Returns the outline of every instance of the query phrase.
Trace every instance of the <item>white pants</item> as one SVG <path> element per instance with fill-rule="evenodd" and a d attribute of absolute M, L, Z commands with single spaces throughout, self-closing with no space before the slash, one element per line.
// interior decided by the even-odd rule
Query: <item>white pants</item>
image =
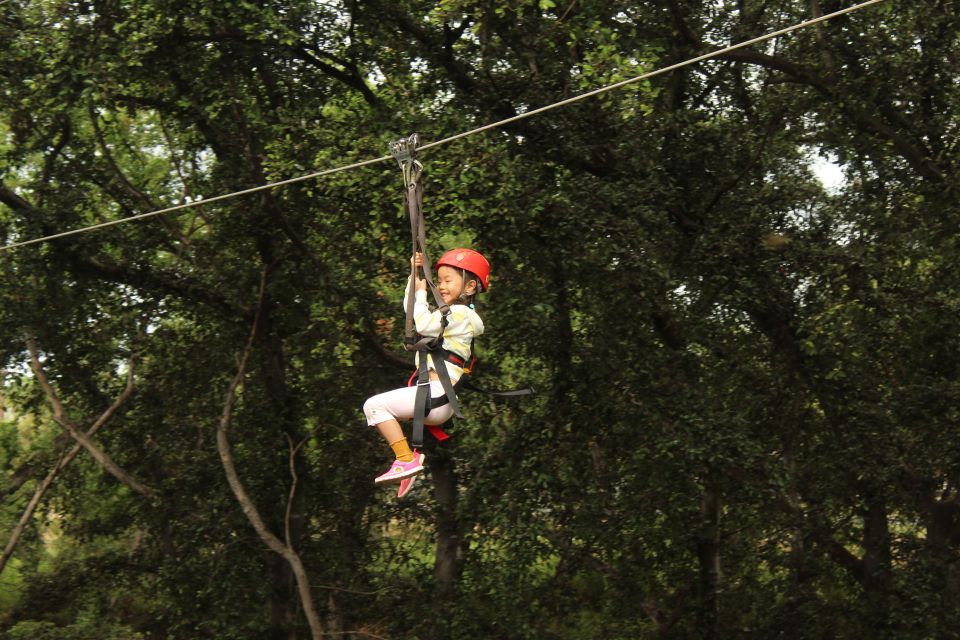
<path fill-rule="evenodd" d="M 373 426 L 392 419 L 399 420 L 408 420 L 414 417 L 417 386 L 411 386 L 396 389 L 373 396 L 364 403 L 363 409 L 368 425 Z M 453 414 L 452 406 L 448 403 L 430 411 L 425 418 L 425 424 L 437 425 L 445 422 L 451 418 Z M 430 383 L 431 397 L 444 397 L 444 392 L 441 382 L 433 379 Z"/>

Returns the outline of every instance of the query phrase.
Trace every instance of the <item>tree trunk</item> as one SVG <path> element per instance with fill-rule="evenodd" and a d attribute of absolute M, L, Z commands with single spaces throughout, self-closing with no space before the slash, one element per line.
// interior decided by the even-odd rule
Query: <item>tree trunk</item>
<path fill-rule="evenodd" d="M 284 557 L 271 553 L 267 559 L 269 568 L 270 594 L 269 606 L 270 614 L 270 640 L 296 640 L 295 612 L 291 604 L 296 598 L 296 592 L 293 573 L 289 563 Z"/>
<path fill-rule="evenodd" d="M 707 640 L 714 640 L 718 637 L 718 610 L 717 591 L 720 575 L 720 501 L 718 493 L 710 482 L 703 491 L 701 505 L 701 533 L 698 545 L 699 574 L 698 593 L 699 603 L 697 616 L 701 637 Z"/>
<path fill-rule="evenodd" d="M 260 347 L 261 360 L 260 367 L 263 373 L 275 423 L 291 442 L 298 442 L 302 437 L 292 416 L 283 350 L 280 340 L 273 334 L 269 313 L 265 311 L 262 321 L 263 332 Z M 271 628 L 271 640 L 296 640 L 295 628 L 297 595 L 296 582 L 291 564 L 280 557 L 273 557 L 269 565 Z M 286 519 L 278 514 L 271 517 L 271 526 L 275 531 L 285 530 L 287 535 L 286 543 L 292 551 L 298 549 L 303 527 L 303 492 L 301 483 L 298 491 L 291 496 Z M 296 476 L 301 477 L 307 472 L 301 457 L 295 456 L 292 462 Z"/>
<path fill-rule="evenodd" d="M 925 505 L 925 515 L 927 559 L 931 588 L 933 592 L 940 594 L 942 605 L 934 608 L 943 620 L 945 613 L 960 608 L 960 560 L 957 560 L 954 548 L 960 541 L 960 506 L 955 499 L 947 502 L 939 500 L 932 495 L 922 501 Z"/>
<path fill-rule="evenodd" d="M 891 542 L 886 502 L 883 496 L 872 493 L 866 497 L 866 512 L 864 516 L 864 543 L 865 553 L 863 559 L 864 578 L 863 585 L 874 623 L 873 630 L 879 632 L 889 629 L 889 598 L 891 586 L 892 571 Z"/>
<path fill-rule="evenodd" d="M 437 591 L 445 596 L 453 593 L 460 576 L 464 560 L 465 550 L 460 521 L 457 512 L 457 481 L 453 460 L 446 448 L 436 447 L 430 460 L 430 467 L 437 507 L 436 518 L 437 536 L 435 554 L 434 580 Z"/>

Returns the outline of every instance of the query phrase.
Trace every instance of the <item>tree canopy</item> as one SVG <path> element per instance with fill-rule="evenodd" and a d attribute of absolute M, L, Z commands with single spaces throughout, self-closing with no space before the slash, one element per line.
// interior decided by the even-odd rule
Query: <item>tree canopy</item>
<path fill-rule="evenodd" d="M 468 244 L 493 263 L 492 285 L 477 305 L 486 325 L 474 380 L 485 388 L 535 387 L 533 398 L 504 400 L 465 391 L 451 441 L 430 445 L 428 472 L 403 502 L 372 484 L 390 454 L 359 411 L 365 397 L 404 384 L 413 364 L 402 349 L 402 298 L 410 255 L 396 163 L 377 164 L 0 253 L 0 346 L 2 350 L 0 635 L 11 640 L 328 638 L 580 640 L 590 638 L 952 638 L 960 627 L 960 267 L 957 165 L 960 160 L 960 14 L 945 0 L 887 0 L 801 31 L 423 152 L 427 237 L 433 252 Z M 0 241 L 3 245 L 204 199 L 384 155 L 389 142 L 416 132 L 427 143 L 849 6 L 841 1 L 402 0 L 330 1 L 14 0 L 0 4 Z M 816 169 L 824 164 L 843 174 L 826 185 Z"/>

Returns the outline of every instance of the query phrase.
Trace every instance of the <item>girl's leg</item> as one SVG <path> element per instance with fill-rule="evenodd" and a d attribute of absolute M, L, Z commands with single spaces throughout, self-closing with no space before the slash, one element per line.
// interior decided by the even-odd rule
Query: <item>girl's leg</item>
<path fill-rule="evenodd" d="M 398 492 L 399 498 L 409 492 L 413 476 L 423 471 L 425 458 L 425 454 L 415 454 L 411 449 L 396 418 L 389 418 L 373 424 L 394 452 L 395 459 L 388 470 L 375 479 L 375 483 L 381 484 L 401 482 L 403 490 Z M 384 409 L 390 405 L 382 402 L 382 398 L 378 396 L 368 400 L 363 409 L 369 418 L 374 415 L 384 416 Z"/>
<path fill-rule="evenodd" d="M 410 449 L 398 420 L 413 418 L 417 387 L 404 387 L 379 394 L 368 399 L 363 408 L 368 424 L 375 427 L 394 452 L 398 460 L 405 462 L 413 461 L 413 453 Z M 438 424 L 447 420 L 452 414 L 452 408 L 448 405 L 444 405 L 431 411 L 424 421 L 428 424 Z M 431 395 L 435 397 L 443 393 L 442 385 L 437 380 L 430 384 Z"/>
<path fill-rule="evenodd" d="M 396 459 L 402 462 L 409 462 L 413 460 L 413 453 L 405 437 L 401 427 L 398 421 L 393 418 L 375 425 L 377 429 L 389 446 L 393 449 Z"/>
<path fill-rule="evenodd" d="M 412 417 L 416 394 L 416 387 L 408 387 L 396 389 L 376 395 L 367 400 L 363 407 L 368 424 L 375 427 L 393 451 L 397 460 L 405 463 L 413 460 L 414 456 L 405 437 L 398 419 L 407 419 Z"/>
<path fill-rule="evenodd" d="M 394 419 L 390 419 L 375 425 L 376 428 L 384 439 L 386 440 L 387 444 L 391 444 L 405 437 L 401 427 L 398 421 Z"/>

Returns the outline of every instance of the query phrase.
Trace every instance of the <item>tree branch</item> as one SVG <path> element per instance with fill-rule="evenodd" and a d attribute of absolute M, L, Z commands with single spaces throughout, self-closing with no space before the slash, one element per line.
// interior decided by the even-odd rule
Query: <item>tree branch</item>
<path fill-rule="evenodd" d="M 192 42 L 192 43 L 215 44 L 230 42 L 261 50 L 271 48 L 283 50 L 316 68 L 326 75 L 361 93 L 366 102 L 374 107 L 378 107 L 380 102 L 377 96 L 365 82 L 361 73 L 354 63 L 327 52 L 322 52 L 315 48 L 311 51 L 304 45 L 287 45 L 282 43 L 253 39 L 239 33 L 223 32 L 182 36 L 176 39 L 181 43 Z M 331 60 L 335 63 L 343 66 L 346 70 L 340 68 L 319 58 L 318 54 Z"/>
<path fill-rule="evenodd" d="M 138 266 L 116 263 L 108 263 L 96 257 L 80 253 L 74 245 L 64 242 L 60 246 L 60 255 L 66 258 L 75 273 L 89 275 L 98 278 L 147 290 L 155 294 L 169 295 L 208 305 L 217 309 L 229 316 L 249 316 L 248 310 L 232 303 L 217 292 L 205 288 L 199 283 L 175 274 L 156 269 L 151 270 Z M 24 216 L 37 216 L 41 211 L 0 182 L 0 201 Z M 57 230 L 43 224 L 41 229 L 44 234 L 51 234 Z"/>
<path fill-rule="evenodd" d="M 110 169 L 124 189 L 149 210 L 154 210 L 159 208 L 150 197 L 130 181 L 116 162 L 99 125 L 99 117 L 91 103 L 88 109 L 88 113 L 97 143 L 105 160 Z M 180 243 L 189 244 L 189 240 L 166 216 L 161 215 L 158 220 Z"/>
<path fill-rule="evenodd" d="M 506 119 L 517 115 L 517 109 L 510 99 L 499 94 L 495 86 L 481 84 L 477 79 L 477 73 L 471 65 L 455 55 L 453 41 L 446 38 L 458 31 L 442 32 L 428 28 L 407 13 L 394 2 L 375 2 L 373 8 L 391 19 L 400 31 L 410 37 L 423 48 L 423 57 L 444 71 L 463 97 L 473 102 L 478 110 L 484 110 L 497 119 Z M 504 129 L 514 134 L 523 136 L 531 146 L 537 148 L 549 159 L 577 171 L 584 171 L 600 178 L 613 178 L 619 175 L 619 168 L 607 157 L 609 150 L 596 144 L 591 153 L 577 153 L 561 152 L 551 146 L 550 142 L 556 139 L 556 132 L 547 127 L 539 127 L 527 119 L 506 125 Z"/>
<path fill-rule="evenodd" d="M 854 100 L 843 100 L 836 90 L 835 85 L 812 70 L 779 57 L 744 49 L 739 49 L 719 56 L 716 58 L 744 62 L 784 72 L 800 82 L 814 88 L 826 98 L 835 103 L 856 123 L 864 130 L 877 135 L 891 142 L 899 154 L 921 175 L 925 178 L 939 182 L 944 181 L 946 177 L 924 148 L 912 142 L 908 138 L 880 119 L 854 104 Z M 883 112 L 883 106 L 877 106 Z"/>
<path fill-rule="evenodd" d="M 938 182 L 946 181 L 946 176 L 920 141 L 911 141 L 908 137 L 865 109 L 856 106 L 854 99 L 846 99 L 838 93 L 835 80 L 821 75 L 815 70 L 793 62 L 780 56 L 765 54 L 749 49 L 737 49 L 717 56 L 716 60 L 727 60 L 746 63 L 785 73 L 796 81 L 816 89 L 821 95 L 840 107 L 862 130 L 876 135 L 890 142 L 901 156 L 923 177 Z M 675 27 L 685 42 L 698 48 L 704 47 L 702 41 L 688 26 L 682 9 L 676 0 L 670 0 L 671 14 Z M 888 106 L 875 104 L 876 110 L 889 116 L 893 111 Z M 898 114 L 896 118 L 903 126 L 904 120 Z"/>
<path fill-rule="evenodd" d="M 137 480 L 120 467 L 83 432 L 69 416 L 44 371 L 39 359 L 39 351 L 32 336 L 26 334 L 25 339 L 31 358 L 31 367 L 52 408 L 54 420 L 69 433 L 74 440 L 90 453 L 93 458 L 105 469 L 121 482 L 147 498 L 151 498 L 155 495 L 155 491 Z"/>
<path fill-rule="evenodd" d="M 216 439 L 218 451 L 230 487 L 248 520 L 267 547 L 284 558 L 289 563 L 297 581 L 299 597 L 310 627 L 313 640 L 322 640 L 324 633 L 310 590 L 310 584 L 302 561 L 291 545 L 289 540 L 285 543 L 270 531 L 242 482 L 237 471 L 233 458 L 228 435 L 237 389 L 243 385 L 247 364 L 257 333 L 266 286 L 267 272 L 266 267 L 261 277 L 258 305 L 247 342 L 238 360 L 238 370 L 228 386 L 224 399 L 223 411 L 217 428 Z"/>
<path fill-rule="evenodd" d="M 80 255 L 76 251 L 67 252 L 77 273 L 84 273 L 101 279 L 128 285 L 153 292 L 154 294 L 169 295 L 183 299 L 201 303 L 217 309 L 227 316 L 235 316 L 250 317 L 250 310 L 238 306 L 222 296 L 219 292 L 210 291 L 199 283 L 159 269 L 148 269 L 134 265 L 105 262 L 95 257 Z"/>
<path fill-rule="evenodd" d="M 64 117 L 61 126 L 61 135 L 59 139 L 53 146 L 49 154 L 46 154 L 43 165 L 43 170 L 41 178 L 41 183 L 45 185 L 49 185 L 51 178 L 54 164 L 72 138 L 73 132 L 72 122 L 68 117 Z"/>
<path fill-rule="evenodd" d="M 303 61 L 317 68 L 325 74 L 358 91 L 369 105 L 373 107 L 380 107 L 379 99 L 366 83 L 358 71 L 352 64 L 344 63 L 350 71 L 345 71 L 320 59 L 304 46 L 289 46 L 290 52 Z"/>
<path fill-rule="evenodd" d="M 30 204 L 3 183 L 0 183 L 0 202 L 6 205 L 13 210 L 19 212 L 27 210 L 32 210 L 33 208 Z"/>
<path fill-rule="evenodd" d="M 83 447 L 78 441 L 66 454 L 61 457 L 47 475 L 36 488 L 27 506 L 9 537 L 0 560 L 0 573 L 1 575 L 7 563 L 12 556 L 27 525 L 32 518 L 44 495 L 59 475 L 77 456 Z M 132 353 L 128 361 L 127 383 L 125 389 L 115 400 L 100 416 L 84 434 L 88 439 L 93 437 L 100 428 L 105 425 L 133 393 L 135 388 L 134 367 L 135 357 Z"/>
<path fill-rule="evenodd" d="M 164 123 L 164 117 L 158 117 L 158 124 L 168 148 L 170 152 L 170 160 L 175 170 L 182 187 L 182 192 L 180 200 L 181 204 L 186 202 L 194 196 L 186 176 L 183 170 L 183 160 L 175 151 L 176 146 L 170 133 L 167 127 Z M 192 218 L 186 234 L 188 240 L 199 229 L 211 224 L 211 220 L 207 215 L 203 205 L 197 205 L 192 208 Z M 199 217 L 203 222 L 200 226 L 195 223 Z"/>

